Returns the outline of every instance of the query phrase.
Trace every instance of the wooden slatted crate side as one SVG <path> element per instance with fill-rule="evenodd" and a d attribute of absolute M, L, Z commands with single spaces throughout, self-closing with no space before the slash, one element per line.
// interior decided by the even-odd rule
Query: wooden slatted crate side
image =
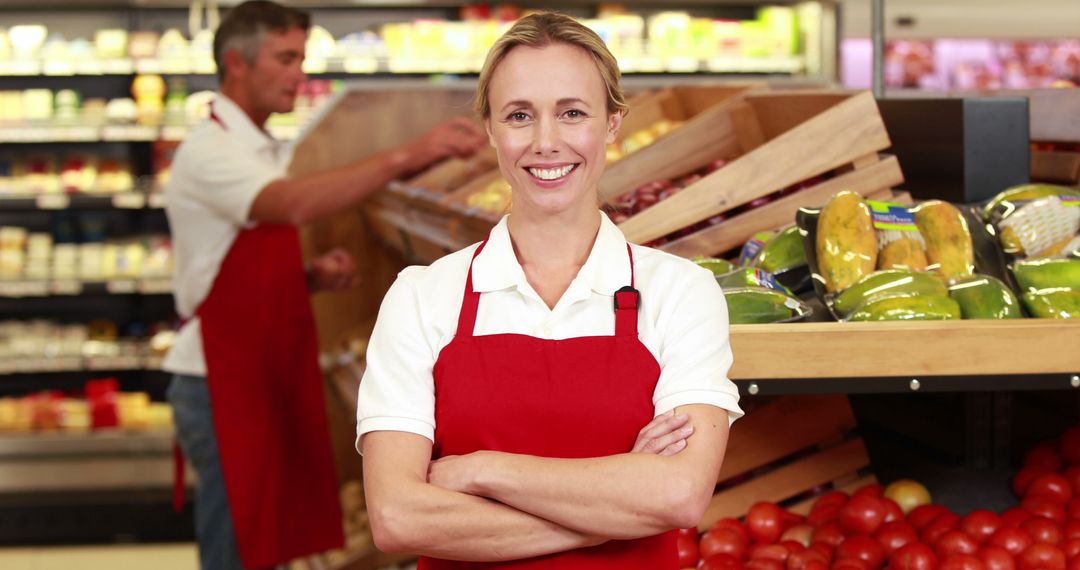
<path fill-rule="evenodd" d="M 1080 152 L 1033 150 L 1031 156 L 1031 180 L 1036 181 L 1074 185 L 1080 182 Z"/>
<path fill-rule="evenodd" d="M 903 176 L 895 156 L 887 156 L 873 165 L 831 178 L 809 188 L 804 189 L 694 233 L 662 245 L 658 249 L 684 257 L 691 258 L 699 255 L 710 256 L 729 251 L 740 246 L 756 233 L 789 225 L 794 222 L 796 212 L 801 208 L 818 208 L 830 197 L 843 190 L 852 190 L 864 195 L 869 195 L 902 183 Z"/>
<path fill-rule="evenodd" d="M 801 181 L 826 173 L 867 155 L 888 148 L 890 142 L 874 98 L 869 92 L 853 95 L 832 95 L 841 100 L 824 111 L 770 140 L 765 144 L 731 162 L 678 193 L 623 222 L 620 226 L 630 241 L 641 243 L 653 240 Z M 828 98 L 813 97 L 815 104 Z"/>

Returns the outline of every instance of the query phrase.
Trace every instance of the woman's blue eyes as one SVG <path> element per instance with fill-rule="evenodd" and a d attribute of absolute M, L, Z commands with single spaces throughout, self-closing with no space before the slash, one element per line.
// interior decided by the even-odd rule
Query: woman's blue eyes
<path fill-rule="evenodd" d="M 529 121 L 530 117 L 527 113 L 521 111 L 512 113 L 508 117 L 508 119 L 515 122 Z M 564 112 L 563 116 L 570 119 L 578 119 L 586 117 L 585 113 L 576 109 L 571 109 Z"/>

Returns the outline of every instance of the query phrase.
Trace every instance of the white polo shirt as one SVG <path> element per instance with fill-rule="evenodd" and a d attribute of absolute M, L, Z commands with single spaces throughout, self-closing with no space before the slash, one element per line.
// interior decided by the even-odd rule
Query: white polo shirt
<path fill-rule="evenodd" d="M 440 351 L 454 338 L 470 261 L 479 243 L 444 257 L 427 267 L 412 266 L 402 271 L 384 299 L 367 351 L 367 367 L 359 388 L 357 438 L 370 431 L 405 431 L 435 440 L 433 367 Z M 656 415 L 687 404 L 710 404 L 726 409 L 732 422 L 742 415 L 737 388 L 726 376 L 732 363 L 725 298 L 712 273 L 687 260 L 650 248 L 632 245 L 635 285 L 640 292 L 639 338 L 660 364 L 661 373 L 652 397 Z M 613 292 L 630 283 L 630 265 L 623 233 L 601 212 L 601 225 L 590 255 L 554 309 L 550 309 L 529 284 L 515 256 L 505 217 L 493 228 L 488 243 L 473 264 L 474 289 L 481 293 L 474 335 L 516 333 L 550 340 L 614 334 Z"/>
<path fill-rule="evenodd" d="M 213 116 L 219 120 L 207 119 L 194 128 L 177 150 L 172 165 L 171 179 L 165 190 L 166 210 L 172 234 L 176 272 L 173 285 L 177 311 L 182 318 L 189 319 L 178 333 L 175 344 L 164 360 L 164 369 L 170 372 L 201 376 L 206 375 L 199 319 L 193 315 L 210 291 L 221 264 L 240 230 L 249 224 L 249 211 L 256 196 L 269 183 L 286 175 L 291 149 L 262 130 L 233 102 L 219 93 L 213 103 Z"/>

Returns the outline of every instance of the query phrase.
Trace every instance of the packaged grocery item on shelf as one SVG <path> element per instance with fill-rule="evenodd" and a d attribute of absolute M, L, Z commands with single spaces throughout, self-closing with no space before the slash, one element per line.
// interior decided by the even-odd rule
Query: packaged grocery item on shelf
<path fill-rule="evenodd" d="M 167 279 L 173 274 L 172 241 L 166 236 L 154 236 L 77 244 L 67 243 L 54 244 L 52 236 L 46 233 L 30 233 L 25 228 L 6 226 L 0 228 L 0 279 L 41 281 L 48 280 L 78 280 L 86 282 L 145 279 Z"/>
<path fill-rule="evenodd" d="M 1008 189 L 994 197 L 983 209 L 984 220 L 994 228 L 1003 252 L 1018 259 L 1029 259 L 1067 257 L 1080 248 L 1080 189 L 1046 184 L 1027 184 Z"/>
<path fill-rule="evenodd" d="M 963 319 L 1005 319 L 1020 318 L 1024 317 L 1018 298 L 1011 288 L 999 279 L 988 275 L 975 275 L 969 278 L 958 280 L 949 286 L 949 296 L 960 305 Z"/>
<path fill-rule="evenodd" d="M 798 299 L 776 290 L 762 287 L 743 287 L 724 290 L 730 324 L 757 324 L 787 322 L 792 322 L 805 319 L 812 313 L 810 307 Z"/>
<path fill-rule="evenodd" d="M 870 300 L 858 306 L 846 319 L 851 322 L 868 321 L 913 320 L 955 320 L 961 318 L 961 310 L 959 304 L 948 296 L 938 295 L 903 295 L 883 297 Z"/>
<path fill-rule="evenodd" d="M 777 281 L 775 276 L 759 268 L 747 267 L 739 267 L 726 274 L 718 276 L 717 280 L 721 287 L 726 289 L 731 288 L 759 287 L 778 291 L 793 297 L 792 291 Z"/>
<path fill-rule="evenodd" d="M 1022 298 L 1025 306 L 1032 315 L 1041 318 L 1069 319 L 1080 318 L 1080 259 L 1064 259 L 1021 260 L 1012 264 L 1011 269 L 1023 291 Z"/>
<path fill-rule="evenodd" d="M 719 258 L 711 258 L 702 256 L 698 256 L 692 259 L 697 264 L 710 270 L 717 277 L 727 274 L 736 269 L 736 265 L 727 260 Z"/>

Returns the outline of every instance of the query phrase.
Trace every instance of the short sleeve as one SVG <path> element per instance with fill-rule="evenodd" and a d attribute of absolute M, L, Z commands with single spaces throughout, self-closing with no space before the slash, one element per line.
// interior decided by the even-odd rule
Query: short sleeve
<path fill-rule="evenodd" d="M 435 403 L 433 370 L 436 358 L 430 342 L 426 339 L 417 292 L 413 284 L 403 275 L 399 275 L 383 300 L 366 354 L 366 369 L 360 384 L 358 398 L 356 447 L 360 450 L 360 439 L 366 433 L 374 431 L 400 431 L 414 433 L 434 441 L 435 420 L 434 415 Z"/>
<path fill-rule="evenodd" d="M 730 423 L 744 415 L 738 404 L 739 396 L 737 388 L 727 376 L 733 360 L 730 342 L 728 313 L 723 292 L 710 273 L 695 267 L 692 273 L 678 281 L 683 284 L 669 298 L 670 304 L 664 312 L 669 313 L 657 324 L 661 326 L 661 340 L 658 359 L 662 370 L 653 397 L 656 414 L 661 414 L 677 407 L 692 404 L 709 404 L 728 410 Z"/>
<path fill-rule="evenodd" d="M 210 210 L 238 225 L 248 222 L 252 204 L 263 188 L 284 175 L 278 169 L 272 168 L 248 149 L 243 152 L 228 149 L 228 144 L 187 144 L 173 169 L 174 173 L 184 172 L 183 179 L 174 179 L 175 189 Z"/>

